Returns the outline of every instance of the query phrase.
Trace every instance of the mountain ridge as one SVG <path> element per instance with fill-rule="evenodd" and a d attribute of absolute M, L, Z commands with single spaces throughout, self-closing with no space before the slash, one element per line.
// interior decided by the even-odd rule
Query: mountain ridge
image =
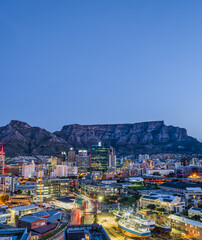
<path fill-rule="evenodd" d="M 30 155 L 57 155 L 58 152 L 67 150 L 70 146 L 76 149 L 83 148 L 90 149 L 90 146 L 97 143 L 97 141 L 102 141 L 105 145 L 107 147 L 111 146 L 115 148 L 117 153 L 119 156 L 128 155 L 133 155 L 143 153 L 202 153 L 202 144 L 195 138 L 188 136 L 186 128 L 175 127 L 171 125 L 167 126 L 163 121 L 152 121 L 135 123 L 117 124 L 95 124 L 91 125 L 71 124 L 63 126 L 60 131 L 50 132 L 39 127 L 33 127 L 23 121 L 13 120 L 10 123 L 4 126 L 0 127 L 0 141 L 4 146 L 7 156 Z"/>

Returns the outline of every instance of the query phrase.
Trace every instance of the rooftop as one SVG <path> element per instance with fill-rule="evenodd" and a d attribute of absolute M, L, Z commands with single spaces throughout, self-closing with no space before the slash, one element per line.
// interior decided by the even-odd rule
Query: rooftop
<path fill-rule="evenodd" d="M 191 183 L 183 182 L 166 182 L 160 185 L 161 188 L 161 186 L 163 187 L 167 187 L 181 189 L 187 190 L 185 189 L 189 188 L 198 188 L 198 187 L 202 188 L 202 184 Z"/>
<path fill-rule="evenodd" d="M 26 222 L 32 223 L 40 219 L 40 218 L 30 215 L 27 215 L 22 217 L 18 220 L 20 220 Z"/>
<path fill-rule="evenodd" d="M 202 223 L 198 221 L 193 220 L 183 217 L 178 216 L 173 214 L 171 214 L 168 218 L 173 220 L 185 223 L 198 227 L 202 229 Z"/>
<path fill-rule="evenodd" d="M 20 206 L 11 208 L 11 210 L 16 211 L 20 211 L 27 210 L 31 209 L 38 208 L 36 205 L 32 204 L 30 205 Z"/>
<path fill-rule="evenodd" d="M 43 226 L 36 228 L 32 229 L 32 231 L 40 234 L 43 234 L 51 230 L 56 228 L 58 224 L 59 223 L 51 223 L 45 226 Z"/>
<path fill-rule="evenodd" d="M 172 203 L 171 202 L 177 197 L 175 196 L 161 194 L 150 193 L 149 195 L 143 195 L 142 198 L 147 199 L 155 200 L 158 199 L 161 201 L 168 202 Z"/>
<path fill-rule="evenodd" d="M 25 240 L 29 239 L 29 233 L 27 233 L 27 229 L 25 228 L 10 228 L 8 229 L 0 229 L 0 238 L 8 239 L 17 240 Z"/>
<path fill-rule="evenodd" d="M 93 224 L 91 225 L 72 225 L 68 226 L 66 232 L 65 230 L 65 234 L 64 239 L 67 240 L 82 240 L 85 236 L 86 234 L 89 235 L 91 240 L 108 240 L 109 238 L 108 234 L 106 232 L 102 226 L 97 224 Z"/>
<path fill-rule="evenodd" d="M 188 211 L 199 213 L 201 213 L 202 215 L 202 208 L 194 207 L 190 208 Z"/>
<path fill-rule="evenodd" d="M 48 217 L 51 215 L 47 212 L 43 211 L 39 211 L 39 212 L 32 213 L 33 216 L 38 217 Z"/>
<path fill-rule="evenodd" d="M 66 203 L 73 203 L 75 198 L 71 197 L 60 197 L 62 198 L 58 198 L 55 200 L 60 201 Z"/>

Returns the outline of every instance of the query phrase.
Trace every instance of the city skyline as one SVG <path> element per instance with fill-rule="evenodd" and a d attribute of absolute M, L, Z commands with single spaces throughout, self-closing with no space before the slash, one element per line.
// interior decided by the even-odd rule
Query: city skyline
<path fill-rule="evenodd" d="M 67 124 L 98 124 L 131 123 L 164 120 L 167 125 L 179 126 L 187 129 L 188 134 L 202 141 L 202 133 L 200 104 L 202 100 L 200 90 L 202 86 L 201 77 L 202 71 L 200 65 L 202 58 L 202 50 L 201 46 L 202 34 L 200 23 L 202 22 L 202 1 L 155 1 L 105 1 L 61 1 L 57 4 L 53 1 L 44 1 L 39 3 L 22 1 L 18 2 L 12 1 L 0 3 L 1 53 L 0 59 L 1 65 L 0 75 L 2 91 L 0 96 L 2 112 L 7 112 L 1 116 L 0 126 L 4 126 L 14 119 L 27 122 L 33 126 L 40 126 L 52 132 Z"/>

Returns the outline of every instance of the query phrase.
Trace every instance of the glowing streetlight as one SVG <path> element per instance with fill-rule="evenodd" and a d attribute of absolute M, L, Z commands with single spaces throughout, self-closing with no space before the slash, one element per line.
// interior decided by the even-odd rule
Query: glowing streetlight
<path fill-rule="evenodd" d="M 103 197 L 101 196 L 98 198 L 100 202 L 100 207 L 101 209 L 101 204 Z"/>

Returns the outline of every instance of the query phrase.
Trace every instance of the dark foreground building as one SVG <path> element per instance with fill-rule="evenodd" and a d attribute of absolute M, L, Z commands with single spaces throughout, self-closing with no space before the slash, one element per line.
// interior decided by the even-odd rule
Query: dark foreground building
<path fill-rule="evenodd" d="M 110 239 L 108 235 L 102 226 L 102 225 L 97 224 L 94 224 L 90 225 L 72 225 L 68 226 L 64 233 L 64 240 L 98 240 L 96 239 L 103 240 L 110 240 Z"/>

